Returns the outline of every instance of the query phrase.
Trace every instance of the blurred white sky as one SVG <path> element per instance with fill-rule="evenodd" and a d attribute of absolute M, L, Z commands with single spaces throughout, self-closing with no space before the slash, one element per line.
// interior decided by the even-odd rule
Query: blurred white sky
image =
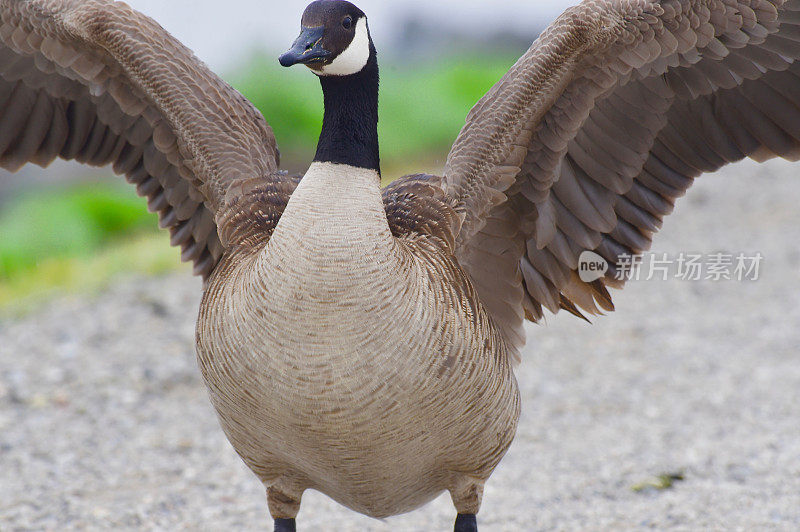
<path fill-rule="evenodd" d="M 238 57 L 257 47 L 273 50 L 287 49 L 298 33 L 301 13 L 309 1 L 237 0 L 126 0 L 128 4 L 152 17 L 190 48 L 216 71 L 223 71 L 236 65 Z M 537 29 L 547 24 L 568 6 L 579 2 L 575 0 L 528 1 L 505 0 L 356 0 L 356 4 L 367 13 L 373 38 L 380 51 L 382 42 L 389 42 L 397 30 L 397 22 L 410 13 L 434 21 L 446 21 L 448 26 L 460 26 L 476 32 L 496 33 L 505 29 L 512 29 L 521 33 L 531 31 L 531 41 Z"/>

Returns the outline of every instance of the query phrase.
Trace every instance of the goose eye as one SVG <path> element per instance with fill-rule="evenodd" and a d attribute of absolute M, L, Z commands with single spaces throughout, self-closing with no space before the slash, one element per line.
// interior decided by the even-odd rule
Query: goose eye
<path fill-rule="evenodd" d="M 342 24 L 344 28 L 349 30 L 352 26 L 352 19 L 349 15 L 343 19 Z"/>

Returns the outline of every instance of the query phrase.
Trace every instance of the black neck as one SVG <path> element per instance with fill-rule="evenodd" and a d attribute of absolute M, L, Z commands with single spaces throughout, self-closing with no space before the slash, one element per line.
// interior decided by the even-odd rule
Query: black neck
<path fill-rule="evenodd" d="M 376 55 L 373 47 L 366 66 L 359 73 L 346 76 L 320 76 L 324 99 L 324 115 L 323 124 L 314 161 L 346 164 L 361 168 L 373 169 L 380 173 L 379 149 L 377 129 L 378 117 L 378 96 L 379 76 Z"/>

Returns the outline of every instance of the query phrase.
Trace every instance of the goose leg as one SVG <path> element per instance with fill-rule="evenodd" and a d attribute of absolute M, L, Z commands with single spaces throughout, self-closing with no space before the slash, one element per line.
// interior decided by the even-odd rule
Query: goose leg
<path fill-rule="evenodd" d="M 289 519 L 285 518 L 278 518 L 274 520 L 274 532 L 296 532 L 296 522 L 294 518 Z"/>
<path fill-rule="evenodd" d="M 296 492 L 284 483 L 277 483 L 267 488 L 267 496 L 270 513 L 274 521 L 274 532 L 296 532 L 296 523 L 295 518 L 299 510 L 302 490 Z"/>
<path fill-rule="evenodd" d="M 455 478 L 455 481 L 449 490 L 456 510 L 458 514 L 454 526 L 454 532 L 477 532 L 478 529 L 477 524 L 476 515 L 480 507 L 485 479 L 479 479 L 466 475 L 462 475 Z"/>
<path fill-rule="evenodd" d="M 463 514 L 459 513 L 457 516 L 454 527 L 454 532 L 477 532 L 478 530 L 476 516 L 475 514 Z"/>
<path fill-rule="evenodd" d="M 294 519 L 283 519 L 279 517 L 279 518 L 275 520 L 275 532 L 297 532 L 297 526 L 295 523 Z"/>

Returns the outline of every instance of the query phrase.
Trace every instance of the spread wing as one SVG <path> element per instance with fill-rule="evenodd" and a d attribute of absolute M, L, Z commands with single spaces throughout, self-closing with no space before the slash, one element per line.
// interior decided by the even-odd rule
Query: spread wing
<path fill-rule="evenodd" d="M 778 156 L 793 160 L 800 157 L 800 0 L 588 0 L 562 14 L 473 109 L 450 152 L 445 169 L 445 188 L 465 219 L 456 243 L 456 255 L 473 279 L 480 297 L 514 346 L 523 344 L 522 318 L 540 319 L 543 309 L 596 312 L 613 308 L 605 286 L 620 286 L 613 266 L 621 255 L 646 251 L 665 216 L 698 176 L 748 156 L 759 161 Z M 593 250 L 613 265 L 605 278 L 589 284 L 581 282 L 575 272 L 583 250 Z"/>
<path fill-rule="evenodd" d="M 277 172 L 279 157 L 273 133 L 257 110 L 155 22 L 124 4 L 107 0 L 0 0 L 0 166 L 14 171 L 29 161 L 45 167 L 58 156 L 96 166 L 112 165 L 115 173 L 124 175 L 147 200 L 150 209 L 159 213 L 160 225 L 171 232 L 171 243 L 182 248 L 182 260 L 193 261 L 196 273 L 207 277 L 228 243 L 233 202 L 242 209 L 241 191 L 266 190 L 273 203 L 265 210 L 282 211 L 296 182 Z M 265 218 L 277 218 L 274 211 Z"/>

